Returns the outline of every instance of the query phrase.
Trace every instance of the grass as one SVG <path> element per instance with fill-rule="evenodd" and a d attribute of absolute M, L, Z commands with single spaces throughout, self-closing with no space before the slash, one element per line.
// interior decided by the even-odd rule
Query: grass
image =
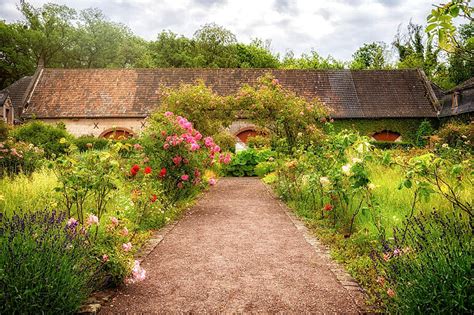
<path fill-rule="evenodd" d="M 18 212 L 27 211 L 49 209 L 53 209 L 57 207 L 57 194 L 53 189 L 59 184 L 55 175 L 50 169 L 42 169 L 28 176 L 21 174 L 14 177 L 4 177 L 0 179 L 0 212 L 8 216 Z"/>

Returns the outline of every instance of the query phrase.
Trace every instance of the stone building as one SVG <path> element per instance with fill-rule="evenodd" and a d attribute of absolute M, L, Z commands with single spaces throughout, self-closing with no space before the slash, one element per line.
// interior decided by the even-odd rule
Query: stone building
<path fill-rule="evenodd" d="M 16 121 L 18 123 L 22 115 L 23 103 L 25 99 L 26 93 L 31 82 L 32 77 L 28 76 L 21 79 L 15 82 L 8 87 L 0 91 L 0 118 L 9 125 L 13 125 Z"/>
<path fill-rule="evenodd" d="M 441 110 L 439 116 L 442 119 L 450 118 L 454 118 L 466 121 L 472 121 L 474 117 L 474 77 L 449 90 L 443 93 L 440 97 Z"/>
<path fill-rule="evenodd" d="M 436 120 L 441 109 L 436 92 L 421 70 L 287 70 L 265 69 L 202 69 L 180 68 L 154 69 L 52 69 L 40 67 L 29 81 L 27 87 L 16 95 L 15 99 L 22 99 L 21 105 L 22 119 L 36 118 L 49 123 L 63 122 L 70 133 L 77 135 L 93 135 L 98 137 L 131 136 L 138 134 L 145 124 L 145 118 L 158 107 L 164 87 L 177 87 L 183 83 L 191 84 L 201 79 L 219 95 L 229 95 L 234 93 L 244 84 L 255 84 L 258 78 L 269 72 L 278 80 L 282 87 L 294 91 L 297 95 L 310 99 L 318 98 L 329 108 L 336 123 L 357 125 L 368 124 L 374 125 L 363 132 L 377 140 L 400 141 L 403 137 L 406 128 L 416 129 L 418 123 L 425 119 L 432 119 Z M 254 132 L 252 122 L 238 121 L 231 126 L 231 132 L 243 141 Z"/>

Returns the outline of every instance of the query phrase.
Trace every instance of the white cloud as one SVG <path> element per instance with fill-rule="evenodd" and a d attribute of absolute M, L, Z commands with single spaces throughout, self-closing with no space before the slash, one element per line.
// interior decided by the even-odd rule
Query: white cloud
<path fill-rule="evenodd" d="M 411 19 L 416 23 L 423 24 L 432 6 L 433 0 L 112 0 L 108 1 L 84 0 L 29 0 L 33 5 L 39 6 L 47 2 L 64 4 L 79 10 L 90 7 L 98 7 L 112 20 L 126 24 L 137 34 L 149 40 L 154 38 L 162 29 L 169 29 L 176 33 L 191 37 L 195 30 L 206 23 L 214 22 L 232 31 L 240 41 L 249 42 L 252 38 L 271 39 L 273 50 L 282 54 L 292 49 L 297 55 L 314 49 L 324 56 L 330 54 L 338 59 L 349 60 L 353 52 L 365 42 L 384 41 L 390 45 L 400 23 L 407 24 Z M 16 8 L 17 0 L 0 0 L 0 18 L 11 22 L 22 18 Z"/>

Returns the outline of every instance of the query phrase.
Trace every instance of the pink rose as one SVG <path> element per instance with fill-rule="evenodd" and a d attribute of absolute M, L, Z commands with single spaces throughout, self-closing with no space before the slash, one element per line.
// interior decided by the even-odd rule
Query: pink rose
<path fill-rule="evenodd" d="M 189 175 L 185 174 L 181 176 L 181 180 L 185 181 L 189 180 Z"/>
<path fill-rule="evenodd" d="M 173 113 L 169 111 L 165 112 L 164 115 L 165 117 L 169 117 L 173 115 Z"/>
<path fill-rule="evenodd" d="M 210 186 L 214 186 L 216 184 L 216 180 L 214 178 L 210 178 L 208 181 L 208 182 Z"/>
<path fill-rule="evenodd" d="M 112 224 L 114 227 L 118 225 L 119 224 L 119 220 L 115 217 L 113 217 L 110 219 Z"/>
<path fill-rule="evenodd" d="M 90 215 L 89 216 L 89 217 L 87 221 L 87 225 L 91 225 L 95 224 L 98 225 L 99 221 L 98 217 L 92 214 Z"/>
<path fill-rule="evenodd" d="M 131 242 L 127 242 L 129 243 L 123 243 L 122 245 L 122 249 L 126 252 L 130 251 L 132 247 L 132 246 Z"/>
<path fill-rule="evenodd" d="M 199 144 L 195 143 L 192 143 L 190 149 L 191 151 L 195 151 L 199 149 L 200 149 L 200 148 Z"/>
<path fill-rule="evenodd" d="M 109 261 L 109 256 L 105 254 L 102 256 L 102 260 L 105 264 L 105 262 Z"/>

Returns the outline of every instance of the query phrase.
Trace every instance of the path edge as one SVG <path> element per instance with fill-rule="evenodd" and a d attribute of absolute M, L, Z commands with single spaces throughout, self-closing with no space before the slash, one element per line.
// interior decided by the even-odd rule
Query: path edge
<path fill-rule="evenodd" d="M 280 208 L 289 218 L 298 231 L 302 234 L 306 242 L 310 244 L 310 245 L 316 253 L 316 255 L 324 259 L 328 262 L 327 266 L 331 272 L 347 292 L 361 313 L 371 313 L 370 307 L 366 304 L 367 296 L 366 292 L 350 274 L 345 270 L 343 266 L 332 259 L 330 252 L 329 247 L 321 243 L 319 239 L 311 232 L 303 221 L 284 203 L 281 200 L 275 193 L 272 187 L 262 181 L 268 194 L 277 202 Z"/>

